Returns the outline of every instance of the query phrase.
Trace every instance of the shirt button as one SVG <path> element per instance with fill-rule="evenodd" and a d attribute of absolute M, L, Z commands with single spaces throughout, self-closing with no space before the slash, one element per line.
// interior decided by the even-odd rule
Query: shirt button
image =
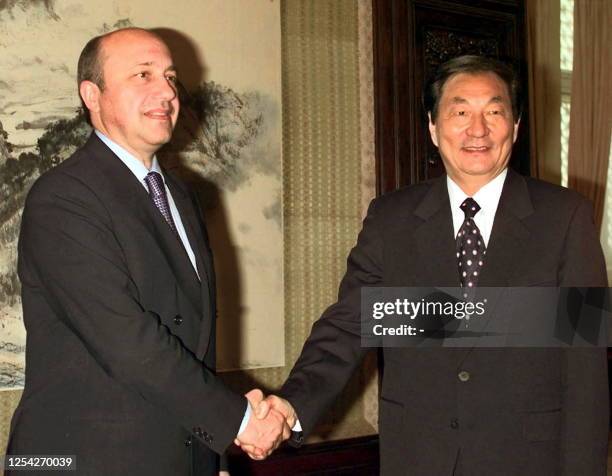
<path fill-rule="evenodd" d="M 174 317 L 174 323 L 178 326 L 179 324 L 180 326 L 183 321 L 183 318 L 179 315 L 178 315 Z"/>
<path fill-rule="evenodd" d="M 460 426 L 459 425 L 458 419 L 454 418 L 452 419 L 451 420 L 450 425 L 452 429 L 456 429 Z"/>
<path fill-rule="evenodd" d="M 461 382 L 467 382 L 470 378 L 470 373 L 467 371 L 461 371 L 458 373 L 458 377 Z"/>

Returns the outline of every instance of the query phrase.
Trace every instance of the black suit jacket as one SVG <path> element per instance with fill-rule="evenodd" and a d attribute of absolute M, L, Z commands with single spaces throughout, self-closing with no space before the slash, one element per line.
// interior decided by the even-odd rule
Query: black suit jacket
<path fill-rule="evenodd" d="M 228 390 L 215 375 L 215 278 L 203 219 L 191 193 L 179 181 L 165 174 L 197 260 L 200 282 L 183 247 L 134 175 L 94 134 L 85 145 L 66 161 L 39 178 L 29 193 L 23 215 L 19 246 L 19 275 L 21 279 L 24 319 L 27 332 L 26 381 L 23 397 L 13 417 L 8 454 L 76 454 L 78 475 L 136 474 L 149 475 L 188 474 L 213 474 L 218 470 L 216 453 L 222 453 L 235 437 L 246 407 L 246 399 Z"/>
<path fill-rule="evenodd" d="M 605 349 L 563 349 L 517 348 L 509 349 L 385 348 L 379 415 L 382 475 L 443 475 L 605 475 L 608 419 L 607 363 Z M 295 407 L 306 434 L 313 429 L 317 419 L 338 394 L 366 351 L 360 347 L 360 288 L 366 286 L 459 286 L 452 221 L 445 176 L 380 197 L 372 202 L 355 248 L 351 251 L 337 302 L 316 322 L 300 356 L 281 392 Z M 497 210 L 479 286 L 607 286 L 604 261 L 588 201 L 572 191 L 521 176 L 509 170 Z M 460 371 L 470 372 L 467 382 L 457 377 Z"/>

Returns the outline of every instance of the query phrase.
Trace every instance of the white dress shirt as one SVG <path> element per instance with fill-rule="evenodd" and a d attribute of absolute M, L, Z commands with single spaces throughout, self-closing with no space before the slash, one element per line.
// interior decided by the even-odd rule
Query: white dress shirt
<path fill-rule="evenodd" d="M 507 167 L 496 177 L 476 192 L 472 197 L 479 205 L 480 209 L 475 215 L 474 220 L 484 240 L 485 246 L 488 246 L 496 212 L 498 206 L 507 172 Z M 466 216 L 460 206 L 468 196 L 448 175 L 447 177 L 447 185 L 452 214 L 454 234 L 455 239 Z"/>

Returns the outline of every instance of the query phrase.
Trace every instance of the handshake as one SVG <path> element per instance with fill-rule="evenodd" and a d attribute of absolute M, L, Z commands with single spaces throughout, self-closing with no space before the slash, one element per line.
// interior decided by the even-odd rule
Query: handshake
<path fill-rule="evenodd" d="M 273 452 L 280 444 L 291 436 L 291 431 L 297 421 L 297 417 L 293 408 L 289 402 L 274 395 L 269 395 L 266 399 L 260 389 L 254 389 L 245 394 L 251 408 L 251 415 L 245 428 L 233 442 L 248 454 L 250 458 L 257 460 L 263 460 Z"/>

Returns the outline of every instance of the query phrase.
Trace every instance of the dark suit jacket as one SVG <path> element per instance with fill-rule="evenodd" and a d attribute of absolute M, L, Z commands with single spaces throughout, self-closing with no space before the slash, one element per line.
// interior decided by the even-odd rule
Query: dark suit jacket
<path fill-rule="evenodd" d="M 379 415 L 382 475 L 443 475 L 605 475 L 608 420 L 607 360 L 605 349 L 453 349 L 445 348 L 411 349 L 385 348 Z M 453 229 L 445 176 L 380 197 L 372 202 L 357 242 L 348 259 L 348 268 L 340 286 L 338 302 L 330 307 L 313 326 L 312 333 L 281 392 L 295 407 L 306 435 L 343 387 L 366 350 L 360 347 L 360 288 L 364 286 L 459 286 Z M 521 176 L 509 170 L 498 207 L 479 286 L 607 286 L 604 259 L 592 219 L 590 203 L 572 191 Z M 457 373 L 469 371 L 470 379 L 462 382 Z"/>
<path fill-rule="evenodd" d="M 26 382 L 23 396 L 13 418 L 8 454 L 76 454 L 78 475 L 128 475 L 213 474 L 218 470 L 216 453 L 222 453 L 235 437 L 246 407 L 246 399 L 231 392 L 215 376 L 215 280 L 204 222 L 192 195 L 181 183 L 166 173 L 166 178 L 196 256 L 201 282 L 197 278 L 186 252 L 133 173 L 93 134 L 85 146 L 64 162 L 39 178 L 31 189 L 24 210 L 19 245 L 19 274 L 22 285 L 24 320 L 27 331 Z M 195 472 L 194 465 L 205 465 Z"/>

